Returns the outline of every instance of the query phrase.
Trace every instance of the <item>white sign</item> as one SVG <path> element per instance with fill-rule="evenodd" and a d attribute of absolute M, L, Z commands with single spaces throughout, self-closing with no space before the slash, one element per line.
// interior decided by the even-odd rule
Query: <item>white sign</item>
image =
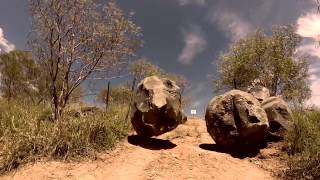
<path fill-rule="evenodd" d="M 196 115 L 196 113 L 197 113 L 195 109 L 192 109 L 191 111 L 191 115 Z"/>

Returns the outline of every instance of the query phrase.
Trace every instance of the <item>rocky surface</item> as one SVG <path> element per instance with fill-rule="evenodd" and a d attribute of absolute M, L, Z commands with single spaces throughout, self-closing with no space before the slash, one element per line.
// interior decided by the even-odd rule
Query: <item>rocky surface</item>
<path fill-rule="evenodd" d="M 262 108 L 266 111 L 268 118 L 269 123 L 270 125 L 269 132 L 273 135 L 283 137 L 285 131 L 290 129 L 293 128 L 293 122 L 292 120 L 293 116 L 291 111 L 288 105 L 282 98 L 278 97 L 270 97 L 266 99 L 261 103 Z"/>
<path fill-rule="evenodd" d="M 175 82 L 168 79 L 162 78 L 156 76 L 152 76 L 146 78 L 139 83 L 137 88 L 135 101 L 133 105 L 133 112 L 131 120 L 133 127 L 138 134 L 146 137 L 157 136 L 170 131 L 176 128 L 180 124 L 186 121 L 186 118 L 182 110 L 181 101 L 181 89 L 177 86 Z"/>
<path fill-rule="evenodd" d="M 270 93 L 269 89 L 265 88 L 267 87 L 259 86 L 255 86 L 253 87 L 252 87 L 249 89 L 248 90 L 249 93 L 253 95 L 256 99 L 260 101 L 260 102 L 270 97 Z"/>
<path fill-rule="evenodd" d="M 269 125 L 266 113 L 261 107 L 257 99 L 250 94 L 239 90 L 232 90 L 220 96 L 214 97 L 210 102 L 207 108 L 205 117 L 207 128 L 207 130 L 216 143 L 217 144 L 223 146 L 232 146 L 242 144 L 253 144 L 263 142 L 265 139 Z"/>

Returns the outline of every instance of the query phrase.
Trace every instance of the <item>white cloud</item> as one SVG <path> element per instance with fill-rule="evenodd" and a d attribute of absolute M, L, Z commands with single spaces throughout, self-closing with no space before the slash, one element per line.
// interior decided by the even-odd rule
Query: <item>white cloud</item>
<path fill-rule="evenodd" d="M 320 106 L 320 80 L 319 73 L 318 73 L 320 70 L 318 65 L 320 60 L 320 49 L 319 45 L 320 37 L 320 15 L 316 12 L 309 12 L 299 17 L 297 21 L 297 33 L 303 37 L 305 38 L 305 40 L 303 44 L 298 48 L 298 52 L 309 55 L 315 59 L 316 60 L 318 60 L 311 64 L 310 71 L 309 70 L 310 76 L 312 96 L 308 102 L 306 103 L 309 104 L 313 104 L 319 106 Z"/>
<path fill-rule="evenodd" d="M 320 15 L 316 12 L 310 12 L 306 14 L 299 17 L 297 21 L 297 34 L 298 34 L 304 38 L 305 38 L 305 43 L 303 43 L 298 50 L 298 51 L 311 56 L 318 58 L 320 58 L 320 49 L 319 45 L 320 37 Z"/>
<path fill-rule="evenodd" d="M 316 13 L 308 13 L 305 15 L 300 17 L 297 21 L 297 33 L 303 37 L 310 38 L 316 41 L 319 41 L 320 39 L 320 14 L 315 12 Z"/>
<path fill-rule="evenodd" d="M 206 0 L 179 0 L 179 4 L 182 6 L 192 4 L 201 5 L 205 5 L 206 4 Z"/>
<path fill-rule="evenodd" d="M 251 24 L 243 19 L 237 14 L 233 12 L 226 10 L 222 11 L 216 11 L 209 13 L 209 17 L 208 15 L 209 20 L 213 23 L 217 23 L 220 27 L 223 30 L 227 32 L 233 42 L 234 41 L 244 37 L 248 35 L 252 30 L 253 29 Z"/>
<path fill-rule="evenodd" d="M 0 28 L 0 53 L 6 53 L 11 51 L 15 49 L 15 46 L 6 39 L 5 40 L 4 34 L 2 28 Z"/>
<path fill-rule="evenodd" d="M 319 77 L 315 77 L 317 78 L 314 80 L 312 80 L 311 79 L 312 83 L 310 87 L 310 88 L 312 92 L 312 96 L 307 102 L 308 105 L 315 105 L 319 107 L 320 105 L 320 82 Z"/>
<path fill-rule="evenodd" d="M 320 80 L 319 76 L 320 72 L 319 65 L 320 65 L 320 61 L 319 61 L 312 64 L 309 71 L 311 84 L 310 88 L 312 92 L 312 97 L 307 101 L 307 105 L 315 105 L 319 107 L 320 105 Z M 320 60 L 319 58 L 318 60 Z"/>
<path fill-rule="evenodd" d="M 318 44 L 316 43 L 318 42 L 313 42 L 311 43 L 307 43 L 302 45 L 298 48 L 298 52 L 305 54 L 307 54 L 313 57 L 320 58 L 320 48 Z"/>
<path fill-rule="evenodd" d="M 190 26 L 192 27 L 187 30 L 185 30 L 183 31 L 185 46 L 182 51 L 178 58 L 178 61 L 184 64 L 190 64 L 195 57 L 200 53 L 206 50 L 207 46 L 207 42 L 203 33 L 200 27 L 198 26 Z"/>

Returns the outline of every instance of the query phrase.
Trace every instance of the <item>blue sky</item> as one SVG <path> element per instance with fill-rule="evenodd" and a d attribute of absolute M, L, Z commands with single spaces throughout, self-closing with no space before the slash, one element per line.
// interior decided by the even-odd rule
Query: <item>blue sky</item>
<path fill-rule="evenodd" d="M 219 53 L 227 50 L 231 42 L 245 36 L 259 27 L 270 30 L 272 26 L 276 24 L 284 25 L 289 24 L 298 24 L 298 33 L 305 37 L 304 43 L 299 50 L 312 56 L 311 76 L 314 102 L 320 102 L 320 97 L 317 91 L 320 90 L 319 71 L 320 64 L 318 60 L 320 56 L 320 51 L 315 45 L 315 41 L 319 39 L 320 27 L 320 20 L 319 16 L 316 12 L 316 3 L 312 0 L 193 0 L 118 0 L 119 6 L 127 12 L 135 12 L 134 20 L 143 29 L 143 34 L 144 46 L 137 53 L 138 57 L 146 57 L 159 66 L 169 72 L 177 73 L 185 75 L 190 82 L 186 94 L 194 97 L 191 107 L 195 107 L 198 111 L 203 112 L 207 103 L 214 94 L 210 77 L 214 77 L 216 70 L 215 66 Z M 28 13 L 28 5 L 26 0 L 1 0 L 0 5 L 0 51 L 9 51 L 15 48 L 20 49 L 27 49 L 27 38 L 31 28 L 30 21 L 30 17 Z"/>

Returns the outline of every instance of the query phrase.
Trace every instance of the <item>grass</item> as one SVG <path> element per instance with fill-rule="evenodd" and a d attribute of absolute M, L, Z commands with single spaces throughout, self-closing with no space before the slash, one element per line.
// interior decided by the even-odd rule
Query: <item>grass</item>
<path fill-rule="evenodd" d="M 294 116 L 295 118 L 295 128 L 289 132 L 286 139 L 286 143 L 289 148 L 288 151 L 289 155 L 287 161 L 289 168 L 285 174 L 288 179 L 320 179 L 320 111 L 316 111 L 314 112 L 296 112 Z"/>
<path fill-rule="evenodd" d="M 127 108 L 115 106 L 110 107 L 109 112 L 96 112 L 87 116 L 75 117 L 67 114 L 62 121 L 54 122 L 50 119 L 51 111 L 49 106 L 12 103 L 0 102 L 0 175 L 18 167 L 22 164 L 35 161 L 42 158 L 58 159 L 62 160 L 84 158 L 95 158 L 97 152 L 100 152 L 111 148 L 131 130 L 131 124 L 126 118 Z"/>

